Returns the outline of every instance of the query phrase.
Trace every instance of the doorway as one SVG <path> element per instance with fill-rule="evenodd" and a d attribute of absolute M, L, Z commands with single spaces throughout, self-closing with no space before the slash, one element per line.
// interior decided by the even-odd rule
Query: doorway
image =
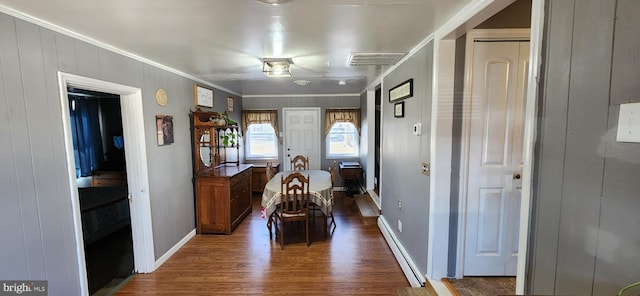
<path fill-rule="evenodd" d="M 117 95 L 120 99 L 124 145 L 124 153 L 127 160 L 126 165 L 127 200 L 129 204 L 131 223 L 131 234 L 133 243 L 134 271 L 141 273 L 151 272 L 155 270 L 155 258 L 152 232 L 150 202 L 148 190 L 149 186 L 147 167 L 147 159 L 142 106 L 142 98 L 140 89 L 122 85 L 79 76 L 58 71 L 58 76 L 65 143 L 68 167 L 68 176 L 74 224 L 74 233 L 76 242 L 76 257 L 78 264 L 79 281 L 84 295 L 88 295 L 89 291 L 86 269 L 85 251 L 83 243 L 84 239 L 81 210 L 76 175 L 74 153 L 69 110 L 68 88 L 76 88 Z"/>
<path fill-rule="evenodd" d="M 285 163 L 284 170 L 290 170 L 290 160 L 297 155 L 303 155 L 309 159 L 309 169 L 316 170 L 321 169 L 321 162 L 320 141 L 321 137 L 320 126 L 320 108 L 283 108 L 284 124 L 284 143 L 283 162 Z"/>
<path fill-rule="evenodd" d="M 380 171 L 381 155 L 381 117 L 381 99 L 382 101 L 381 85 L 378 85 L 375 90 L 375 114 L 374 119 L 375 125 L 374 146 L 375 150 L 374 161 L 374 190 L 375 194 L 379 196 Z"/>
<path fill-rule="evenodd" d="M 129 203 L 127 197 L 126 171 L 120 100 L 120 96 L 70 87 L 66 90 L 68 94 L 71 132 L 73 138 L 75 166 L 82 223 L 86 266 L 89 289 L 91 295 L 103 295 L 133 273 L 133 246 L 132 242 Z"/>
<path fill-rule="evenodd" d="M 530 34 L 528 29 L 505 29 L 503 30 L 471 30 L 467 35 L 466 77 L 470 77 L 465 87 L 462 140 L 461 171 L 464 176 L 460 185 L 462 199 L 460 205 L 461 218 L 459 231 L 462 240 L 459 248 L 463 248 L 463 276 L 515 276 L 518 256 L 518 231 L 522 181 L 524 125 L 524 99 L 526 91 L 529 54 L 529 38 Z"/>

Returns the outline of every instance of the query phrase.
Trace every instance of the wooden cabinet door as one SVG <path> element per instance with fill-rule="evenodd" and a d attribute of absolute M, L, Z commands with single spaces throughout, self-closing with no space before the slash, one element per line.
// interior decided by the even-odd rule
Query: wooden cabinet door
<path fill-rule="evenodd" d="M 216 182 L 206 179 L 201 179 L 197 181 L 198 193 L 197 208 L 198 220 L 198 233 L 222 233 L 226 232 L 230 217 L 229 216 L 229 196 L 228 187 L 216 185 Z"/>

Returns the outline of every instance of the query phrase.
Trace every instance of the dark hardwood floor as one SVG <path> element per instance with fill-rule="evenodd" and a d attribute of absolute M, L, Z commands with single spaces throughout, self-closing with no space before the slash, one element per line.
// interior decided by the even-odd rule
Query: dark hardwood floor
<path fill-rule="evenodd" d="M 336 192 L 334 213 L 337 225 L 333 233 L 324 239 L 322 219 L 317 219 L 311 230 L 311 244 L 308 248 L 302 235 L 289 238 L 285 235 L 285 247 L 282 251 L 275 238 L 270 241 L 265 219 L 260 217 L 260 195 L 253 195 L 253 211 L 231 235 L 198 235 L 192 239 L 157 270 L 150 274 L 138 274 L 114 295 L 177 295 L 181 294 L 190 295 L 398 295 L 397 288 L 410 286 L 376 224 L 364 226 L 358 214 L 353 198 L 342 197 L 340 192 Z"/>

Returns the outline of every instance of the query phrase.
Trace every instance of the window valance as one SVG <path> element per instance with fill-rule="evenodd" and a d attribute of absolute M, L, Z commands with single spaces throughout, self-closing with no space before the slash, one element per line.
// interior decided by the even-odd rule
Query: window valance
<path fill-rule="evenodd" d="M 360 109 L 327 109 L 325 112 L 325 130 L 324 128 L 325 137 L 329 133 L 332 127 L 335 123 L 346 122 L 352 123 L 356 128 L 359 134 L 360 132 Z"/>
<path fill-rule="evenodd" d="M 277 136 L 279 132 L 278 127 L 278 121 L 277 110 L 244 110 L 243 113 L 242 125 L 242 129 L 243 135 L 246 135 L 247 127 L 252 124 L 271 124 Z"/>

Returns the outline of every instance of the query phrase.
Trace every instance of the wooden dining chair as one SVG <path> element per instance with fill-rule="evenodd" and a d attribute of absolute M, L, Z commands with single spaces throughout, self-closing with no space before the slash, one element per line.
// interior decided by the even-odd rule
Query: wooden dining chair
<path fill-rule="evenodd" d="M 337 172 L 337 161 L 333 161 L 333 162 L 329 168 L 329 170 L 331 177 L 331 181 L 332 187 L 335 186 L 335 179 Z"/>
<path fill-rule="evenodd" d="M 290 173 L 285 179 L 284 174 L 281 178 L 281 194 L 282 192 L 280 207 L 274 214 L 276 231 L 279 235 L 281 249 L 284 249 L 284 227 L 287 222 L 296 221 L 303 221 L 305 226 L 305 233 L 307 246 L 310 246 L 309 233 L 309 205 L 310 201 L 309 190 L 309 186 L 310 178 L 298 172 Z"/>
<path fill-rule="evenodd" d="M 338 162 L 334 161 L 333 162 L 329 168 L 329 170 L 331 177 L 331 184 L 332 196 L 334 192 L 335 180 L 335 179 L 337 171 L 337 163 Z M 327 220 L 331 217 L 331 221 L 328 225 L 330 228 L 332 224 L 335 229 L 336 225 L 334 217 L 333 212 L 332 210 L 328 215 L 325 215 L 324 229 L 325 231 L 325 238 L 327 235 Z"/>
<path fill-rule="evenodd" d="M 271 162 L 267 162 L 265 166 L 266 179 L 266 183 L 267 182 L 272 179 L 275 174 L 275 172 L 273 168 L 273 163 Z"/>
<path fill-rule="evenodd" d="M 266 177 L 265 184 L 269 182 L 272 179 L 274 175 L 274 171 L 272 167 L 272 162 L 267 162 L 265 166 L 265 171 Z M 269 231 L 270 239 L 272 239 L 272 231 L 273 219 L 274 211 L 268 218 L 267 227 Z"/>
<path fill-rule="evenodd" d="M 309 159 L 302 155 L 298 155 L 291 159 L 291 169 L 292 171 L 303 170 L 308 170 L 309 168 Z"/>
<path fill-rule="evenodd" d="M 336 225 L 334 216 L 332 211 L 327 214 L 322 213 L 323 217 L 324 227 L 324 236 L 327 237 L 328 235 L 328 231 L 329 227 L 333 226 L 335 230 Z M 332 196 L 334 193 L 334 189 L 333 189 L 335 181 L 337 162 L 333 161 L 332 165 L 328 167 L 331 177 L 331 186 Z M 318 206 L 311 202 L 310 207 L 313 214 L 313 221 L 315 221 L 315 215 L 316 211 L 322 210 Z M 329 218 L 331 219 L 331 222 L 328 222 Z"/>

